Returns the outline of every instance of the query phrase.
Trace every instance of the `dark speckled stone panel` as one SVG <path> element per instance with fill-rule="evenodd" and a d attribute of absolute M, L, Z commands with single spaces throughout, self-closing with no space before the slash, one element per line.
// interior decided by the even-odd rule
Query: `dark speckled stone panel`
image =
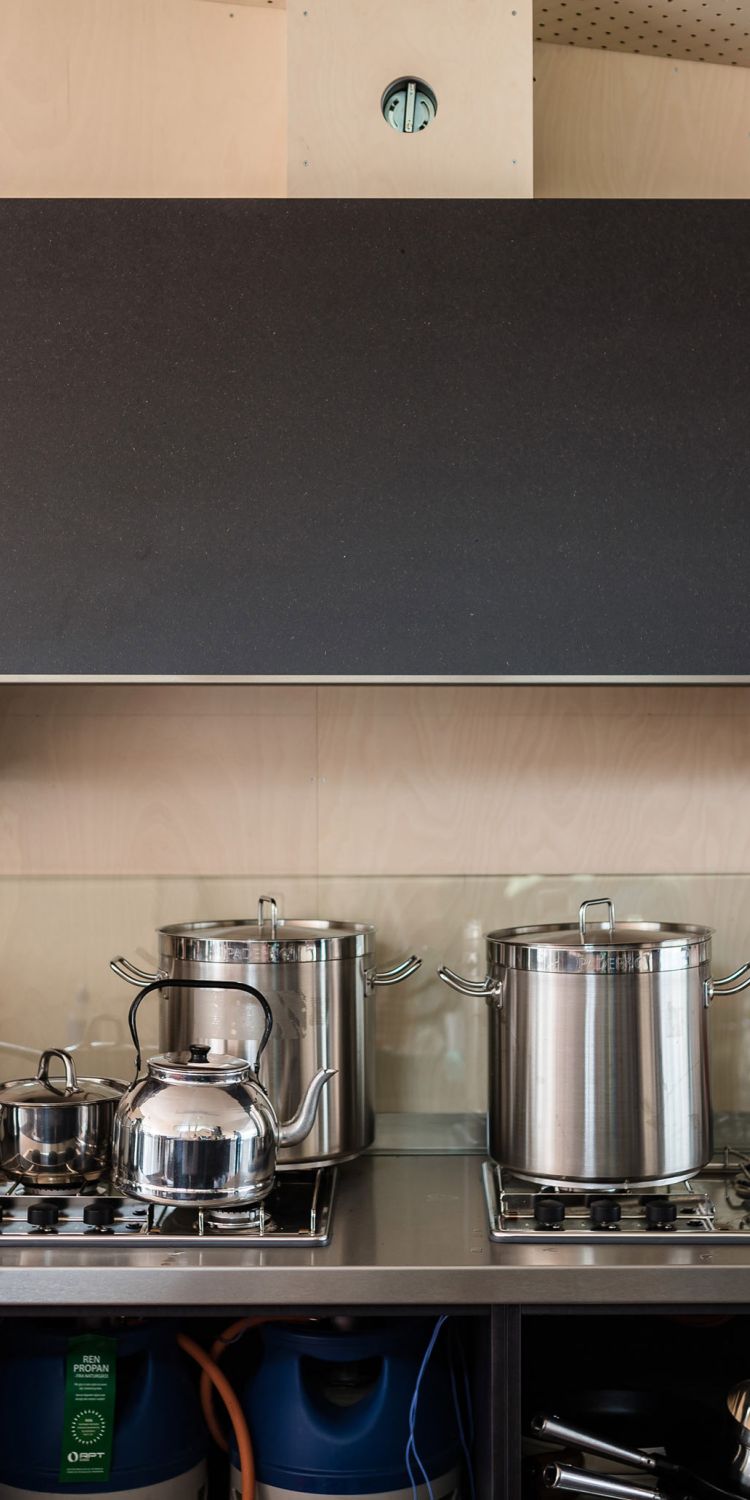
<path fill-rule="evenodd" d="M 728 674 L 750 672 L 749 307 L 750 204 L 729 202 L 4 202 L 0 206 L 1 673 L 368 674 Z"/>

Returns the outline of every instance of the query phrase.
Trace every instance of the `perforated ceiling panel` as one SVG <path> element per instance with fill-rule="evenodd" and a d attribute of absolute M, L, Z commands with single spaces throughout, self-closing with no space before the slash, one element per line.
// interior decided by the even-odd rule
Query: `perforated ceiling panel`
<path fill-rule="evenodd" d="M 534 0 L 534 33 L 537 41 L 737 66 L 750 66 L 750 0 L 596 0 Z"/>

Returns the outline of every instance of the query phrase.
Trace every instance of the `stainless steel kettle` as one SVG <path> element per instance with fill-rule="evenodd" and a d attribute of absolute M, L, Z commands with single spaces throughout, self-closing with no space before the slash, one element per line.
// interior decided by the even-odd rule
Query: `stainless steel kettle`
<path fill-rule="evenodd" d="M 160 980 L 142 988 L 130 1007 L 129 1022 L 136 1050 L 136 1076 L 118 1105 L 114 1126 L 113 1173 L 116 1186 L 129 1196 L 158 1204 L 227 1207 L 257 1203 L 267 1195 L 273 1185 L 278 1147 L 301 1141 L 313 1127 L 322 1090 L 336 1071 L 324 1067 L 311 1079 L 294 1116 L 282 1125 L 257 1075 L 257 1066 L 272 1031 L 272 1015 L 265 997 L 251 986 L 236 982 L 212 980 L 209 987 L 242 990 L 255 998 L 264 1010 L 265 1027 L 254 1066 L 243 1059 L 222 1054 L 212 1056 L 207 1045 L 194 1045 L 188 1050 L 149 1059 L 146 1076 L 141 1077 L 141 1052 L 135 1016 L 142 999 L 152 990 L 184 987 L 180 981 Z"/>

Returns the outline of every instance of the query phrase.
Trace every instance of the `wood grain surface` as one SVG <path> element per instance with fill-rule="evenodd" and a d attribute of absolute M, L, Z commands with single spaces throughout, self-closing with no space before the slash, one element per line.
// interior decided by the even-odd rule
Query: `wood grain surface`
<path fill-rule="evenodd" d="M 532 100 L 532 0 L 402 0 L 288 0 L 289 118 L 288 190 L 291 197 L 530 197 L 533 191 Z M 426 81 L 437 97 L 437 115 L 430 126 L 412 137 L 395 133 L 382 118 L 381 99 L 388 85 L 405 76 Z"/>
<path fill-rule="evenodd" d="M 536 43 L 534 50 L 534 114 L 535 196 L 543 198 L 746 198 L 750 193 L 750 71 L 745 68 Z"/>
<path fill-rule="evenodd" d="M 278 197 L 286 194 L 286 21 L 281 7 L 213 4 L 200 0 L 3 0 L 0 9 L 0 197 Z"/>
<path fill-rule="evenodd" d="M 750 688 L 109 687 L 36 686 L 0 688 L 0 874 L 392 876 L 493 875 L 507 871 L 551 875 L 593 870 L 627 873 L 750 873 Z"/>

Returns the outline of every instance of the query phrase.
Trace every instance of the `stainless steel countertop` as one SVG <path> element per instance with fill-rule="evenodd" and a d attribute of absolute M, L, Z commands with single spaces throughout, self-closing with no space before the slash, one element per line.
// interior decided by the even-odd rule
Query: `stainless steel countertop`
<path fill-rule="evenodd" d="M 637 1246 L 493 1245 L 488 1238 L 478 1156 L 382 1155 L 363 1158 L 340 1171 L 331 1244 L 315 1249 L 232 1249 L 215 1242 L 175 1251 L 150 1245 L 66 1249 L 40 1237 L 34 1245 L 0 1248 L 0 1300 L 5 1310 L 25 1307 L 80 1308 L 201 1309 L 306 1306 L 485 1306 L 491 1304 L 736 1304 L 750 1302 L 750 1233 L 747 1246 Z"/>

